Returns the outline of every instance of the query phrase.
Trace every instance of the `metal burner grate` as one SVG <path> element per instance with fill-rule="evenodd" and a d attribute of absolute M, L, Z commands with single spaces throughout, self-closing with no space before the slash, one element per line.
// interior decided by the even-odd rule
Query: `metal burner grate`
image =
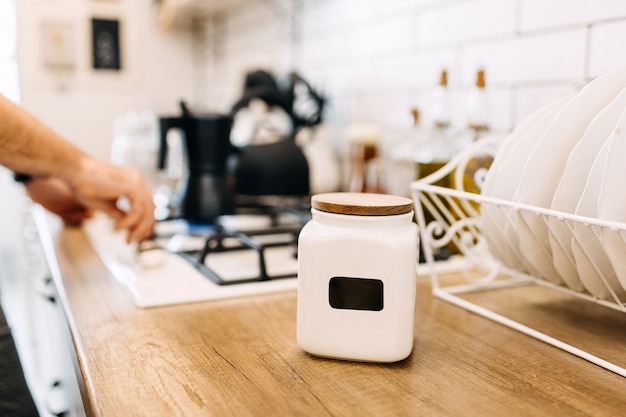
<path fill-rule="evenodd" d="M 204 275 L 218 285 L 232 285 L 263 281 L 296 277 L 296 272 L 284 274 L 271 274 L 268 270 L 266 258 L 268 252 L 274 248 L 289 248 L 292 252 L 293 259 L 297 259 L 297 241 L 301 226 L 295 227 L 277 227 L 265 230 L 242 232 L 231 232 L 219 227 L 214 234 L 208 236 L 202 249 L 198 251 L 185 251 L 179 253 Z M 251 250 L 256 253 L 259 273 L 255 276 L 236 279 L 224 279 L 215 271 L 207 265 L 208 257 L 220 253 L 241 251 Z M 277 241 L 264 242 L 258 238 L 264 236 L 278 237 L 288 236 L 291 238 Z"/>
<path fill-rule="evenodd" d="M 299 205 L 295 206 L 268 206 L 258 205 L 238 208 L 239 215 L 253 215 L 265 219 L 266 223 L 260 227 L 242 227 L 230 221 L 238 215 L 220 217 L 213 230 L 206 235 L 203 246 L 196 249 L 175 252 L 192 264 L 201 273 L 217 285 L 226 286 L 297 277 L 297 255 L 298 237 L 302 228 L 310 219 L 310 206 Z M 233 269 L 239 269 L 237 253 L 245 253 L 244 263 L 256 272 L 234 278 L 226 277 L 211 266 L 211 261 L 218 258 L 227 259 Z M 283 264 L 293 265 L 292 270 L 284 271 Z M 280 264 L 277 272 L 272 270 L 273 265 Z M 256 263 L 254 267 L 250 267 L 252 262 Z"/>

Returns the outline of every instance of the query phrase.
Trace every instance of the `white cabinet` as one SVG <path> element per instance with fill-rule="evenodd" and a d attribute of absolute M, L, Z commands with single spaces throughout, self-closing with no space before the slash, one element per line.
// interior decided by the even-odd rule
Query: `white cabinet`
<path fill-rule="evenodd" d="M 250 0 L 161 0 L 157 17 L 158 23 L 161 28 L 167 29 L 191 24 L 194 20 L 205 18 L 217 12 L 223 11 L 246 2 Z"/>
<path fill-rule="evenodd" d="M 9 317 L 27 379 L 38 408 L 42 417 L 62 416 L 67 417 L 81 417 L 85 415 L 75 371 L 75 353 L 64 312 L 58 298 L 56 288 L 46 261 L 37 229 L 32 218 L 31 211 L 27 209 L 23 214 L 22 269 L 20 273 L 19 286 L 15 286 L 13 293 L 3 294 L 3 297 L 12 297 L 20 302 L 7 304 L 7 317 Z"/>

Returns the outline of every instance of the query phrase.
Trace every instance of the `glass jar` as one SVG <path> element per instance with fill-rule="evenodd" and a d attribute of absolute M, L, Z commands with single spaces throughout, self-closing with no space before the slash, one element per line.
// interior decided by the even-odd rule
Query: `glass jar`
<path fill-rule="evenodd" d="M 405 197 L 367 193 L 330 193 L 314 195 L 312 199 L 312 218 L 300 232 L 298 248 L 298 281 L 297 334 L 298 343 L 305 351 L 318 356 L 361 361 L 393 362 L 405 359 L 412 351 L 414 340 L 414 313 L 418 240 L 417 227 L 413 222 L 413 201 Z"/>

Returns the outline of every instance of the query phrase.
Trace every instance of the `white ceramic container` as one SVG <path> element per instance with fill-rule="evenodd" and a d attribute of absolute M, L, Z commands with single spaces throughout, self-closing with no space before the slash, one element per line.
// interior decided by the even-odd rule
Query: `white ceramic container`
<path fill-rule="evenodd" d="M 312 196 L 312 218 L 300 232 L 298 248 L 298 280 L 297 335 L 298 343 L 305 351 L 318 356 L 360 361 L 381 362 L 395 362 L 410 356 L 414 342 L 414 317 L 418 240 L 417 227 L 413 220 L 413 203 L 409 198 L 386 195 L 354 193 L 329 193 Z"/>

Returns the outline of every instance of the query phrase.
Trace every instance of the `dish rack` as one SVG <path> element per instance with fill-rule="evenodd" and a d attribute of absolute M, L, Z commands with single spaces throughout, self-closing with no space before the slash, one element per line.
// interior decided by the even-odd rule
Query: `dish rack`
<path fill-rule="evenodd" d="M 436 172 L 411 184 L 411 191 L 420 232 L 420 241 L 432 284 L 432 295 L 556 347 L 625 377 L 626 371 L 623 364 L 619 365 L 534 328 L 497 312 L 493 309 L 468 300 L 467 294 L 485 291 L 537 285 L 622 312 L 626 314 L 626 299 L 620 299 L 611 288 L 605 277 L 600 274 L 611 295 L 608 299 L 600 299 L 585 292 L 580 292 L 507 266 L 490 253 L 487 239 L 482 232 L 481 207 L 491 206 L 489 210 L 498 210 L 509 221 L 523 213 L 537 216 L 547 223 L 554 218 L 565 223 L 572 230 L 575 225 L 588 227 L 599 240 L 603 232 L 617 233 L 626 241 L 626 224 L 585 217 L 481 195 L 480 191 L 489 167 L 503 138 L 493 136 L 478 141 L 462 152 Z M 463 257 L 463 275 L 465 282 L 460 284 L 445 285 L 438 273 L 436 256 L 439 251 L 452 244 Z M 450 179 L 451 187 L 435 184 L 446 178 Z"/>

